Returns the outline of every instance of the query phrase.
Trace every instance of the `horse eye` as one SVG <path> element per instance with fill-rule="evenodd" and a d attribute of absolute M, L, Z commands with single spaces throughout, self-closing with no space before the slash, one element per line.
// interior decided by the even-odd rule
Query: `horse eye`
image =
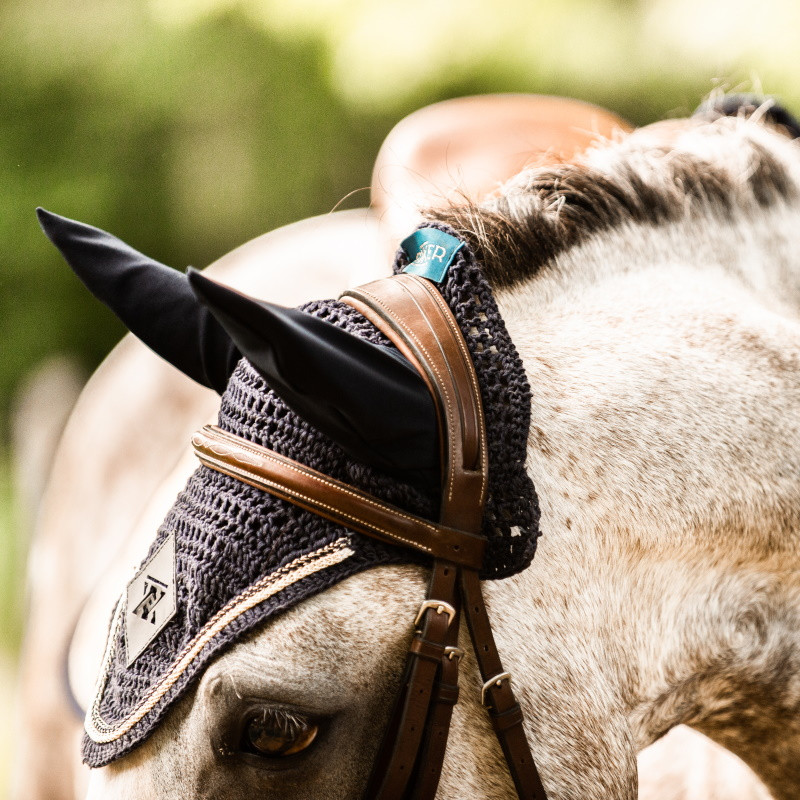
<path fill-rule="evenodd" d="M 241 733 L 240 750 L 260 756 L 271 758 L 280 758 L 294 755 L 302 752 L 312 745 L 319 731 L 319 725 L 307 719 L 285 712 L 272 709 L 265 709 L 251 714 L 246 719 Z"/>

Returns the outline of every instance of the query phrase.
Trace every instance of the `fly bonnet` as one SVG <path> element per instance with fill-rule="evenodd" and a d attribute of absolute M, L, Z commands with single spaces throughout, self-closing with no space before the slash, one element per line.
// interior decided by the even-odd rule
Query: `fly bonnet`
<path fill-rule="evenodd" d="M 268 619 L 353 574 L 376 566 L 412 560 L 432 565 L 428 599 L 420 609 L 399 696 L 366 791 L 368 800 L 427 800 L 435 795 L 452 711 L 458 696 L 458 618 L 466 616 L 484 683 L 483 694 L 520 798 L 545 798 L 525 737 L 521 714 L 495 648 L 478 581 L 510 576 L 528 567 L 536 548 L 539 518 L 537 496 L 525 469 L 531 391 L 480 264 L 467 244 L 445 225 L 430 222 L 402 242 L 392 277 L 346 293 L 340 298 L 288 310 L 239 294 L 191 270 L 187 276 L 156 263 L 103 231 L 39 210 L 41 226 L 86 285 L 145 343 L 189 376 L 222 394 L 218 423 L 197 433 L 192 442 L 201 462 L 163 522 L 147 556 L 116 604 L 95 697 L 86 719 L 82 758 L 92 767 L 104 766 L 142 742 L 215 655 Z M 739 112 L 740 97 L 732 107 L 710 103 L 698 111 L 707 118 Z M 797 122 L 775 106 L 774 121 L 796 136 Z"/>
<path fill-rule="evenodd" d="M 522 797 L 544 796 L 522 730 L 520 713 L 494 648 L 477 580 L 502 578 L 523 570 L 533 558 L 538 532 L 538 501 L 524 466 L 531 394 L 521 363 L 480 266 L 468 246 L 443 225 L 431 223 L 408 238 L 396 257 L 395 278 L 371 284 L 347 297 L 285 309 L 241 295 L 192 271 L 186 276 L 153 261 L 105 232 L 39 209 L 40 224 L 85 284 L 144 342 L 192 378 L 222 393 L 218 425 L 197 433 L 193 443 L 201 461 L 162 524 L 148 554 L 116 605 L 95 697 L 87 715 L 82 758 L 92 767 L 106 766 L 142 741 L 215 655 L 266 620 L 355 573 L 383 564 L 436 559 L 428 601 L 423 606 L 404 684 L 425 686 L 422 707 L 401 697 L 366 795 L 370 797 L 404 797 L 407 789 L 384 785 L 410 760 L 421 798 L 434 795 L 452 707 L 457 698 L 457 618 L 462 602 L 484 615 L 466 613 L 471 631 L 488 656 L 484 688 L 506 756 L 526 763 L 514 777 Z M 448 425 L 436 372 L 459 372 L 475 385 L 474 409 L 461 421 L 477 436 L 482 409 L 486 437 L 477 446 L 486 501 L 470 535 L 447 519 L 461 507 L 474 507 L 473 493 L 452 474 L 446 438 L 440 444 L 437 423 Z M 404 282 L 419 317 L 405 334 L 403 316 L 387 324 L 380 284 Z M 426 315 L 444 330 L 452 358 L 427 363 L 415 346 L 423 336 Z M 325 486 L 315 501 L 298 501 L 296 476 Z M 447 561 L 428 541 L 429 532 L 454 547 Z M 409 742 L 407 721 L 417 714 L 425 733 Z M 471 407 L 462 386 L 449 385 L 457 406 Z M 341 513 L 330 513 L 329 491 L 336 488 Z M 355 511 L 342 510 L 357 494 L 362 499 Z M 473 577 L 456 587 L 455 572 Z"/>

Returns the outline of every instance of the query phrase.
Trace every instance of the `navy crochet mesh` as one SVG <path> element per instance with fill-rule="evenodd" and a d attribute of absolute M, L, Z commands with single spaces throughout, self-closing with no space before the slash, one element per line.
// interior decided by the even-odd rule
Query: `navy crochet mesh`
<path fill-rule="evenodd" d="M 422 560 L 421 554 L 388 546 L 344 528 L 202 465 L 191 477 L 160 528 L 150 553 L 155 553 L 168 536 L 175 537 L 176 613 L 159 634 L 128 667 L 124 631 L 113 621 L 98 694 L 88 714 L 82 759 L 92 767 L 102 766 L 125 754 L 146 736 L 216 654 L 267 619 L 355 573 L 378 565 Z M 530 392 L 521 362 L 507 332 L 487 282 L 466 246 L 457 255 L 440 290 L 456 316 L 476 367 L 484 405 L 489 445 L 489 489 L 483 530 L 489 541 L 482 578 L 501 578 L 523 570 L 532 560 L 538 535 L 539 511 L 535 491 L 524 467 L 530 408 Z M 218 426 L 301 462 L 420 516 L 436 518 L 438 497 L 402 483 L 352 459 L 335 444 L 292 412 L 269 388 L 244 358 L 235 370 L 222 399 Z M 383 335 L 348 305 L 337 301 L 316 301 L 302 309 L 378 344 L 390 345 Z M 266 581 L 273 584 L 268 597 L 252 606 L 245 601 Z M 399 272 L 407 262 L 401 252 L 394 267 Z M 325 566 L 305 569 L 312 559 Z M 237 609 L 229 618 L 221 612 Z"/>

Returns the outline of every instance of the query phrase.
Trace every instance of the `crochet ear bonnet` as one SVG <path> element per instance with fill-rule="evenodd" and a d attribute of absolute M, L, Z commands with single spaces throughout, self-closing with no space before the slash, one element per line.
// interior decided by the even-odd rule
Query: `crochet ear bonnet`
<path fill-rule="evenodd" d="M 306 465 L 419 516 L 435 520 L 440 490 L 435 413 L 422 380 L 391 343 L 352 307 L 336 300 L 315 301 L 296 309 L 283 309 L 229 290 L 195 272 L 187 276 L 156 263 L 103 231 L 39 210 L 41 226 L 89 289 L 112 309 L 139 338 L 189 376 L 222 393 L 218 427 Z M 135 577 L 122 592 L 113 615 L 95 698 L 87 713 L 82 752 L 85 763 L 97 768 L 121 757 L 143 740 L 216 655 L 270 618 L 351 575 L 376 566 L 424 558 L 350 530 L 207 467 L 199 465 L 169 511 Z M 530 418 L 530 392 L 522 364 L 502 320 L 489 285 L 471 250 L 444 225 L 429 223 L 406 240 L 396 258 L 394 272 L 411 271 L 430 242 L 449 242 L 451 260 L 438 285 L 465 338 L 479 381 L 489 444 L 489 487 L 482 529 L 489 542 L 481 578 L 494 579 L 516 574 L 531 563 L 539 531 L 538 501 L 524 464 Z"/>

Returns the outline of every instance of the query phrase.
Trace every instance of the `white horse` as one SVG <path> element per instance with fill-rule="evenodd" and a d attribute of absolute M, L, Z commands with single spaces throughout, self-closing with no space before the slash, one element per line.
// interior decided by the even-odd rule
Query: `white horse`
<path fill-rule="evenodd" d="M 637 795 L 637 753 L 683 722 L 707 734 L 747 761 L 778 800 L 794 798 L 800 789 L 800 151 L 778 130 L 751 118 L 662 123 L 604 142 L 571 162 L 524 171 L 481 209 L 438 212 L 474 243 L 499 288 L 495 292 L 533 389 L 528 466 L 542 504 L 543 537 L 531 568 L 510 579 L 485 585 L 493 629 L 527 719 L 529 739 L 549 797 L 553 800 L 634 799 Z M 410 630 L 408 624 L 424 594 L 425 570 L 411 566 L 382 567 L 350 578 L 268 623 L 218 658 L 153 734 L 125 758 L 91 773 L 89 798 L 359 798 L 395 693 Z M 95 378 L 65 433 L 41 529 L 68 546 L 40 538 L 30 573 L 48 592 L 36 592 L 28 644 L 31 696 L 36 692 L 35 669 L 53 668 L 63 652 L 46 645 L 86 601 L 69 588 L 102 579 L 76 632 L 71 668 L 77 698 L 86 706 L 101 644 L 100 618 L 127 578 L 192 464 L 184 446 L 195 427 L 214 414 L 214 396 L 189 386 L 128 341 Z M 477 695 L 477 667 L 466 658 L 439 798 L 516 797 Z M 358 271 L 358 280 L 375 275 L 385 243 L 376 217 L 351 214 L 322 222 L 316 229 L 331 251 L 345 254 L 327 275 L 315 274 L 315 290 L 336 295 L 347 284 L 345 263 Z M 253 700 L 282 713 L 286 737 L 296 737 L 302 756 L 286 760 L 254 757 L 226 744 Z M 216 267 L 220 276 L 255 294 L 292 305 L 309 295 L 284 275 L 284 285 L 248 269 L 247 251 L 239 252 Z M 60 712 L 64 702 L 54 689 L 53 731 L 62 746 L 48 749 L 46 741 L 28 738 L 22 773 L 47 774 L 37 758 L 63 749 L 63 736 L 75 737 L 76 724 Z M 763 797 L 749 777 L 691 796 L 684 784 L 647 789 L 665 800 L 670 797 Z M 281 253 L 292 247 L 297 256 L 297 230 L 282 232 L 251 248 L 281 264 Z M 62 777 L 72 769 L 47 759 L 56 786 L 38 797 L 68 797 Z M 146 365 L 136 399 L 128 396 L 130 370 Z M 526 226 L 529 238 L 508 238 L 508 230 Z M 542 235 L 552 246 L 545 253 L 534 248 Z M 330 236 L 341 236 L 342 247 L 330 247 Z"/>

